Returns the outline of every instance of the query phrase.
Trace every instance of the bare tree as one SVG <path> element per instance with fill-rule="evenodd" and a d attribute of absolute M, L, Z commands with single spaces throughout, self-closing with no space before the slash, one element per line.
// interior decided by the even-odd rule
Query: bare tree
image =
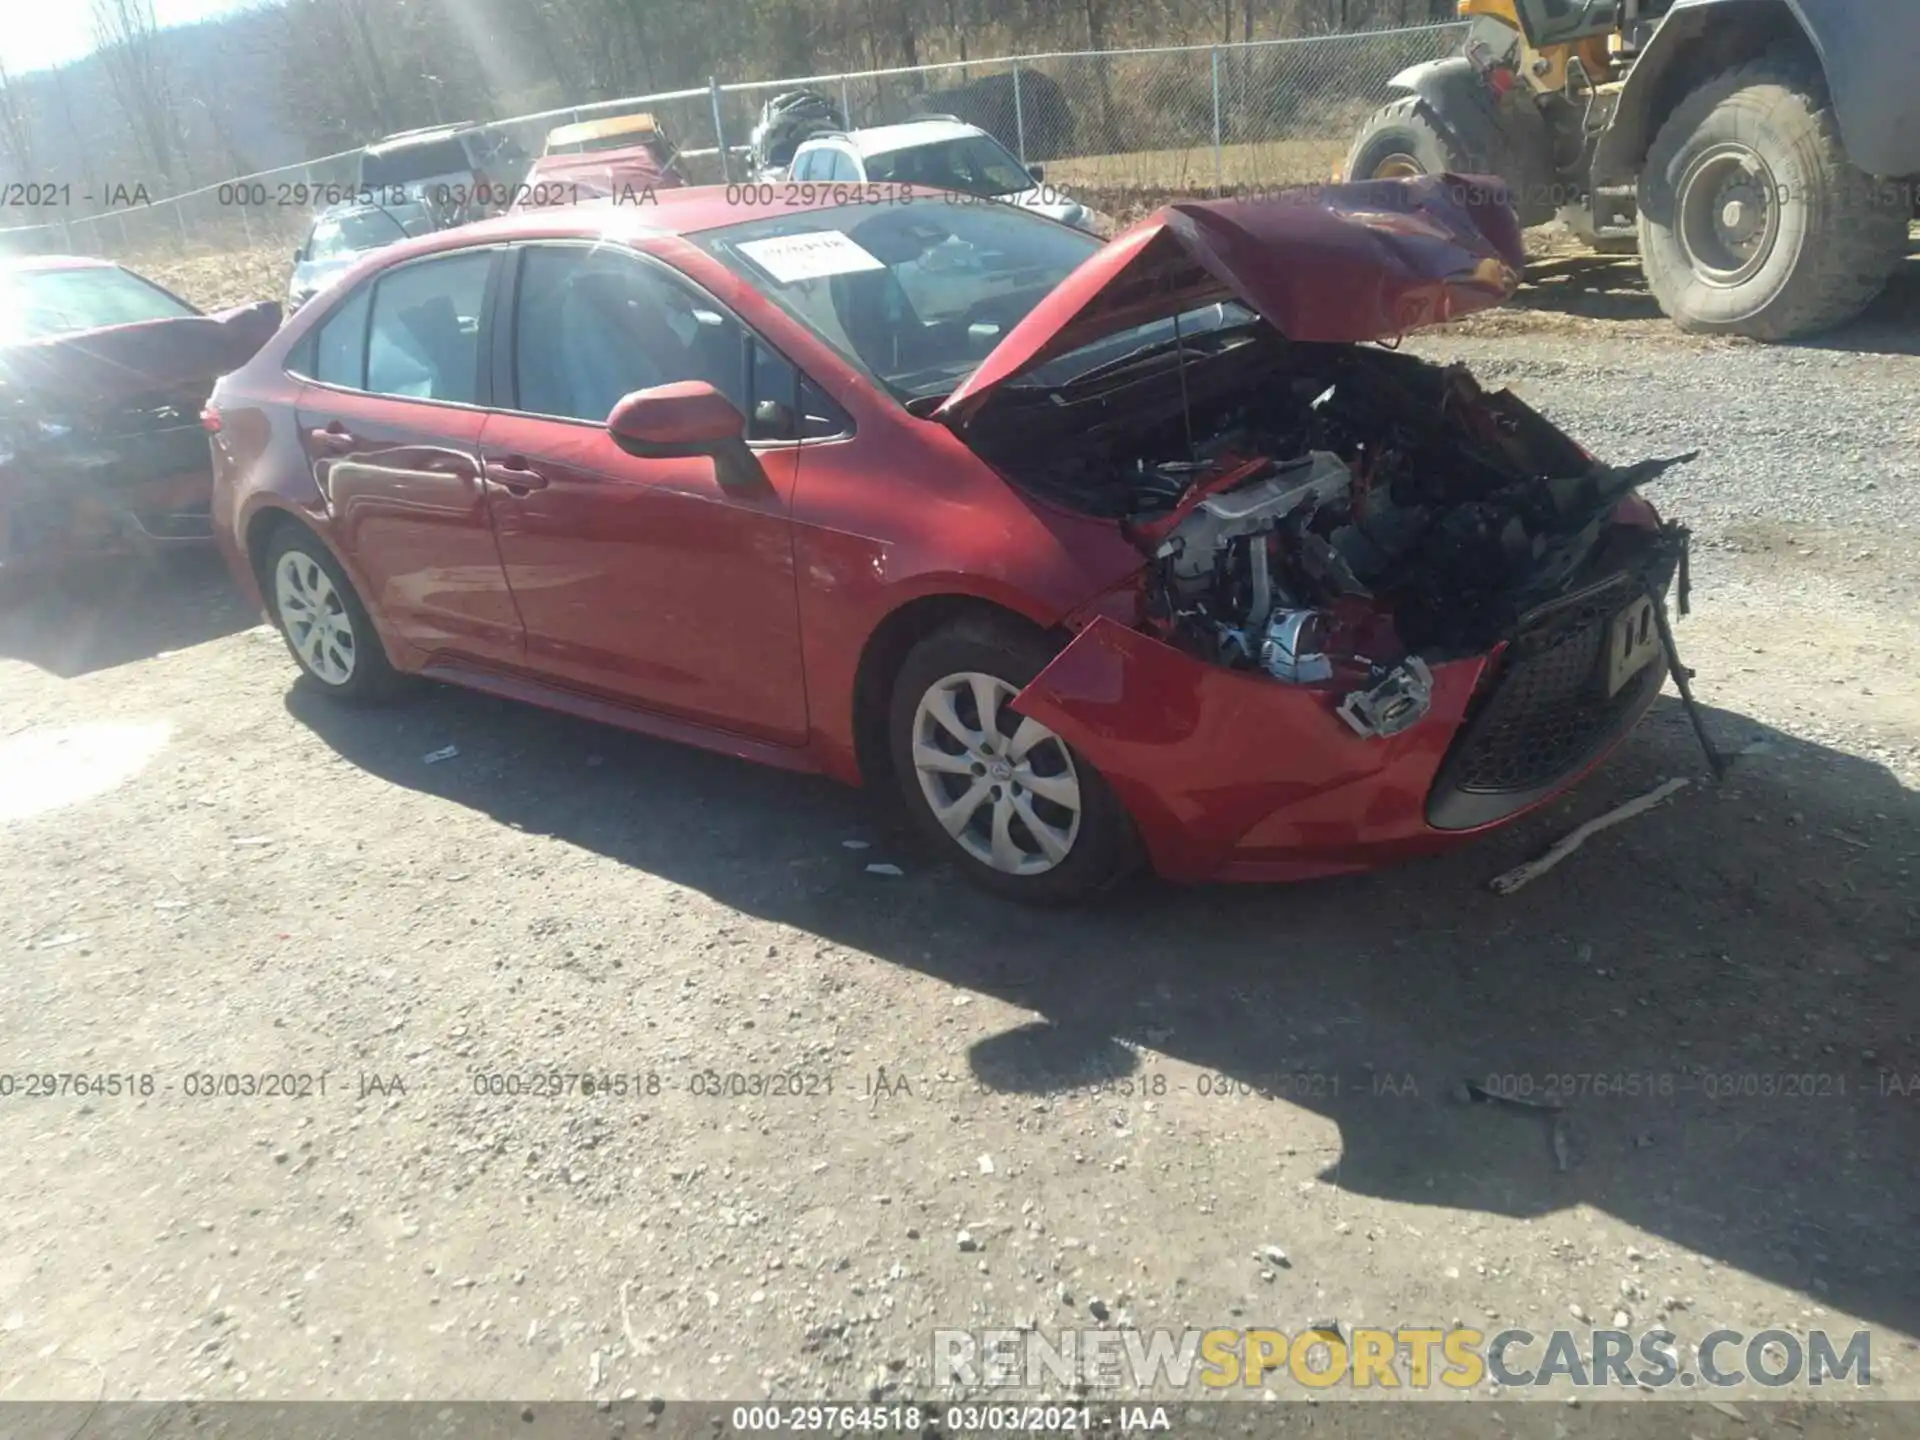
<path fill-rule="evenodd" d="M 96 51 L 107 75 L 112 92 L 142 154 L 170 184 L 181 170 L 183 178 L 190 170 L 170 83 L 163 43 L 151 0 L 90 0 Z"/>
<path fill-rule="evenodd" d="M 0 62 L 0 157 L 16 175 L 30 179 L 38 173 L 35 158 L 32 112 L 25 89 Z"/>

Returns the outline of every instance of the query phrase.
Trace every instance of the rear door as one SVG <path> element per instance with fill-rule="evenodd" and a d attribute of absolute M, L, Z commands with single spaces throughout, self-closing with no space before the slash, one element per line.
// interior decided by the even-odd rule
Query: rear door
<path fill-rule="evenodd" d="M 496 666 L 517 664 L 523 655 L 522 631 L 506 583 L 481 481 L 478 453 L 490 375 L 482 361 L 490 298 L 505 247 L 490 246 L 433 255 L 390 268 L 356 289 L 319 328 L 297 414 L 301 438 L 333 520 L 334 535 L 367 587 L 366 600 L 402 640 L 436 656 Z"/>
<path fill-rule="evenodd" d="M 722 306 L 668 267 L 623 248 L 555 242 L 523 246 L 512 293 L 502 295 L 496 406 L 481 440 L 488 490 L 506 573 L 527 628 L 528 665 L 565 685 L 759 740 L 798 745 L 808 731 L 789 508 L 804 435 L 837 431 L 837 416 L 802 427 L 794 416 L 823 404 L 797 405 L 799 373 Z M 604 424 L 615 402 L 630 391 L 685 380 L 705 380 L 732 398 L 747 416 L 758 474 L 724 481 L 711 457 L 637 458 L 616 445 Z"/>
<path fill-rule="evenodd" d="M 1535 47 L 1566 43 L 1608 33 L 1614 29 L 1618 10 L 1617 0 L 1517 0 L 1516 7 L 1529 41 Z"/>

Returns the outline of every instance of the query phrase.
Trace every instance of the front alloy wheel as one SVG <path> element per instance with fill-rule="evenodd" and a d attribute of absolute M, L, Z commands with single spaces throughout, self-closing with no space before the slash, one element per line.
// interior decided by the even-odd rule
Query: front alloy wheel
<path fill-rule="evenodd" d="M 1118 797 L 1091 764 L 1048 726 L 1013 709 L 1014 699 L 1051 662 L 1059 647 L 1044 634 L 1011 618 L 982 613 L 965 616 L 923 638 L 905 657 L 894 679 L 888 715 L 888 753 L 899 790 L 915 828 L 977 883 L 1009 898 L 1038 903 L 1069 903 L 1098 895 L 1137 868 L 1143 853 L 1131 819 Z"/>
<path fill-rule="evenodd" d="M 921 791 L 935 819 L 966 853 L 999 873 L 1015 876 L 1043 875 L 1065 860 L 1078 837 L 1082 819 L 1081 790 L 1072 755 L 1057 735 L 1033 719 L 1018 716 L 1006 706 L 1017 690 L 1003 679 L 976 671 L 947 675 L 925 690 L 914 719 L 913 762 Z"/>

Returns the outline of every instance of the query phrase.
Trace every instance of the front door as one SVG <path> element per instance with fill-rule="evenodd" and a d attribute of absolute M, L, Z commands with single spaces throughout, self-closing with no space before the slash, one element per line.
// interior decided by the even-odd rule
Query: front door
<path fill-rule="evenodd" d="M 313 381 L 301 393 L 297 408 L 301 437 L 342 547 L 366 584 L 368 605 L 404 640 L 429 654 L 493 664 L 519 664 L 523 649 L 521 629 L 496 546 L 480 470 L 482 322 L 497 248 L 426 258 L 386 272 L 343 304 L 317 333 Z"/>
<path fill-rule="evenodd" d="M 523 247 L 513 299 L 511 391 L 485 425 L 480 450 L 505 573 L 527 631 L 527 666 L 559 683 L 726 731 L 782 744 L 801 744 L 808 732 L 789 506 L 804 449 L 790 437 L 755 445 L 757 473 L 723 479 L 711 457 L 638 459 L 615 444 L 604 424 L 615 402 L 628 392 L 674 381 L 707 380 L 751 414 L 768 398 L 791 399 L 797 374 L 716 303 L 656 262 L 603 246 L 551 243 Z"/>

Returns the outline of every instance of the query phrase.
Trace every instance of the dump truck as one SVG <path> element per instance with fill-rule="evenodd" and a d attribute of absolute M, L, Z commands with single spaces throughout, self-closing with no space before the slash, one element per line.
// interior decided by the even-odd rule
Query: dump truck
<path fill-rule="evenodd" d="M 1828 330 L 1867 310 L 1911 251 L 1920 163 L 1920 4 L 1910 0 L 1460 0 L 1469 31 L 1460 54 L 1407 69 L 1390 82 L 1396 97 L 1366 123 L 1346 162 L 1348 180 L 1449 172 L 1500 177 L 1524 225 L 1562 220 L 1601 251 L 1639 252 L 1651 290 L 1666 314 L 1685 330 L 1784 341 Z"/>

